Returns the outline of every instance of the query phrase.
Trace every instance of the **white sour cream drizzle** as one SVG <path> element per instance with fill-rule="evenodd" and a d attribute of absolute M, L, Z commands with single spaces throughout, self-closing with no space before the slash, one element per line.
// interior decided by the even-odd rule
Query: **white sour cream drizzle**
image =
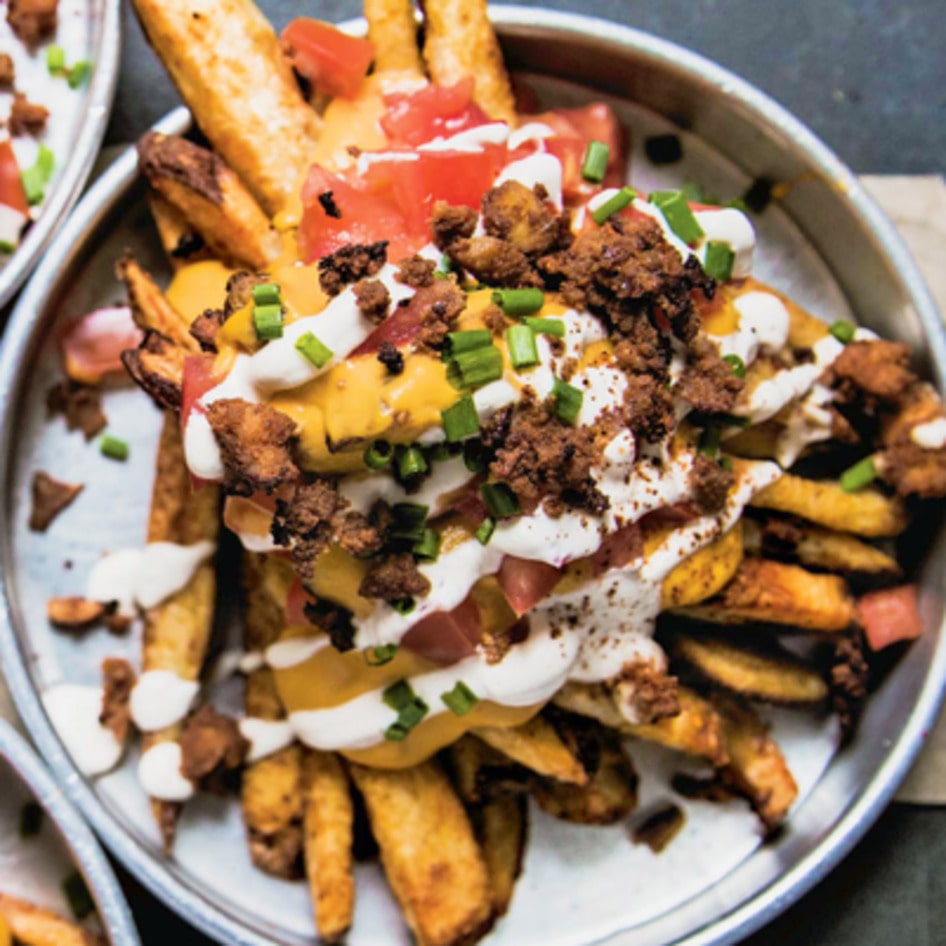
<path fill-rule="evenodd" d="M 181 774 L 182 752 L 178 743 L 171 741 L 160 743 L 151 747 L 142 754 L 138 766 L 138 776 L 140 784 L 150 797 L 158 800 L 170 802 L 183 802 L 189 800 L 196 793 L 193 784 Z"/>
<path fill-rule="evenodd" d="M 25 224 L 29 218 L 19 211 L 4 204 L 0 204 L 0 242 L 14 248 L 19 244 L 21 233 Z"/>
<path fill-rule="evenodd" d="M 543 186 L 547 192 L 549 200 L 560 210 L 563 205 L 562 182 L 562 164 L 554 155 L 544 152 L 536 153 L 508 164 L 495 179 L 495 187 L 509 180 L 514 180 L 531 189 L 538 184 Z"/>
<path fill-rule="evenodd" d="M 693 214 L 705 234 L 697 246 L 697 255 L 704 264 L 708 245 L 712 241 L 728 244 L 734 254 L 731 279 L 743 279 L 751 275 L 756 240 L 754 228 L 747 215 L 736 208 L 721 208 L 717 209 L 697 211 Z"/>
<path fill-rule="evenodd" d="M 915 426 L 910 433 L 911 440 L 920 447 L 927 450 L 937 450 L 946 447 L 946 417 L 939 417 L 935 419 Z"/>
<path fill-rule="evenodd" d="M 247 763 L 253 763 L 276 753 L 292 744 L 295 738 L 293 727 L 288 720 L 266 720 L 254 717 L 247 717 L 240 720 L 238 724 L 240 732 L 250 745 L 246 758 Z"/>
<path fill-rule="evenodd" d="M 180 722 L 187 714 L 199 690 L 199 684 L 195 681 L 186 680 L 173 671 L 165 670 L 148 670 L 140 676 L 131 693 L 130 702 L 131 717 L 136 727 L 142 732 L 154 732 Z"/>
<path fill-rule="evenodd" d="M 87 582 L 86 597 L 96 601 L 117 601 L 120 613 L 133 616 L 136 604 L 145 609 L 152 608 L 187 586 L 200 566 L 215 553 L 216 547 L 213 542 L 202 541 L 189 546 L 168 542 L 149 543 L 142 548 L 124 549 L 104 556 L 94 565 Z"/>
<path fill-rule="evenodd" d="M 103 774 L 111 770 L 119 762 L 124 748 L 110 729 L 100 723 L 103 694 L 101 686 L 87 686 L 76 684 L 59 684 L 45 691 L 42 696 L 43 704 L 51 723 L 77 768 L 86 776 L 90 777 Z"/>

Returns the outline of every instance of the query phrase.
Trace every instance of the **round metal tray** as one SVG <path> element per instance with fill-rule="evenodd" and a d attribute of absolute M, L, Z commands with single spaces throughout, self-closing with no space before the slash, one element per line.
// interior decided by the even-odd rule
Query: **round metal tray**
<path fill-rule="evenodd" d="M 581 97 L 572 83 L 642 105 L 687 131 L 686 142 L 708 146 L 743 183 L 761 174 L 793 184 L 779 207 L 768 210 L 759 223 L 763 244 L 768 230 L 790 233 L 793 250 L 761 274 L 809 305 L 820 300 L 823 315 L 856 312 L 861 321 L 883 334 L 912 344 L 927 375 L 943 390 L 946 367 L 946 337 L 934 305 L 901 241 L 853 176 L 822 143 L 766 95 L 707 60 L 667 42 L 609 22 L 529 8 L 497 7 L 490 10 L 512 69 L 556 78 L 544 90 L 567 104 Z M 946 674 L 942 603 L 936 597 L 945 584 L 946 532 L 933 535 L 919 572 L 928 632 L 912 646 L 870 702 L 857 740 L 837 756 L 798 808 L 784 831 L 707 889 L 661 915 L 606 938 L 616 946 L 652 946 L 669 943 L 703 946 L 736 942 L 786 908 L 825 875 L 855 844 L 894 794 L 935 715 Z M 21 434 L 28 405 L 26 394 L 42 361 L 45 331 L 68 298 L 73 314 L 95 297 L 86 271 L 96 253 L 122 249 L 109 228 L 125 226 L 123 241 L 140 220 L 128 207 L 135 196 L 136 156 L 129 150 L 97 181 L 55 240 L 15 309 L 0 361 L 0 492 L 10 521 L 19 462 L 14 451 L 30 447 Z M 91 786 L 76 773 L 41 708 L 18 580 L 18 566 L 12 526 L 0 531 L 0 559 L 5 594 L 0 608 L 0 651 L 18 708 L 51 767 L 113 852 L 147 886 L 187 920 L 224 943 L 262 946 L 275 938 L 196 888 L 179 869 L 158 859 L 102 801 Z M 188 113 L 179 109 L 160 124 L 165 132 L 185 129 Z M 591 930 L 568 946 L 602 940 Z"/>
<path fill-rule="evenodd" d="M 30 796 L 40 804 L 55 826 L 75 865 L 79 869 L 94 900 L 102 926 L 113 946 L 137 946 L 140 942 L 128 907 L 115 876 L 92 833 L 26 741 L 5 720 L 0 720 L 0 774 L 4 780 L 12 775 L 21 781 Z"/>
<path fill-rule="evenodd" d="M 67 165 L 49 195 L 40 215 L 14 253 L 0 271 L 0 310 L 7 304 L 25 281 L 64 219 L 79 197 L 88 179 L 105 133 L 117 85 L 121 46 L 120 0 L 89 0 L 90 58 L 95 64 L 91 81 L 81 104 L 83 115 L 75 124 L 74 136 Z"/>

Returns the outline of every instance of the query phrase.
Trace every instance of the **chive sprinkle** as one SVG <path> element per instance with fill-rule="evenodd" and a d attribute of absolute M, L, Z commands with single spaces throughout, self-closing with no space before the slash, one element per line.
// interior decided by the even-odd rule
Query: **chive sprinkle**
<path fill-rule="evenodd" d="M 848 320 L 839 319 L 832 323 L 829 327 L 830 334 L 842 344 L 846 345 L 853 341 L 856 331 L 856 326 Z"/>
<path fill-rule="evenodd" d="M 470 712 L 479 701 L 479 697 L 462 681 L 458 681 L 452 689 L 441 694 L 441 700 L 456 716 L 463 716 Z"/>
<path fill-rule="evenodd" d="M 480 494 L 489 511 L 492 518 L 496 520 L 518 515 L 522 511 L 519 502 L 515 494 L 509 486 L 504 483 L 485 483 L 480 486 Z"/>
<path fill-rule="evenodd" d="M 126 441 L 107 433 L 102 436 L 100 443 L 100 451 L 103 456 L 119 461 L 124 461 L 128 459 L 130 452 L 129 444 Z"/>
<path fill-rule="evenodd" d="M 70 88 L 74 90 L 83 85 L 91 74 L 92 66 L 91 62 L 87 60 L 79 60 L 68 71 L 67 82 Z"/>
<path fill-rule="evenodd" d="M 282 307 L 276 303 L 259 306 L 255 306 L 253 310 L 253 320 L 256 333 L 261 340 L 272 340 L 283 336 L 283 316 Z"/>
<path fill-rule="evenodd" d="M 558 318 L 538 317 L 527 317 L 523 319 L 523 323 L 529 327 L 535 334 L 543 334 L 558 337 L 565 337 L 566 333 L 566 327 L 565 322 Z"/>
<path fill-rule="evenodd" d="M 734 375 L 741 378 L 746 376 L 746 365 L 742 358 L 737 354 L 728 354 L 723 356 L 722 360 L 730 365 Z"/>
<path fill-rule="evenodd" d="M 481 441 L 477 439 L 470 439 L 463 442 L 463 458 L 465 466 L 470 472 L 478 474 L 485 473 L 486 469 L 486 464 L 483 453 L 483 449 Z"/>
<path fill-rule="evenodd" d="M 446 338 L 446 351 L 452 356 L 486 347 L 492 344 L 492 334 L 488 328 L 448 332 Z"/>
<path fill-rule="evenodd" d="M 41 142 L 36 161 L 32 166 L 21 171 L 20 178 L 27 201 L 32 206 L 41 203 L 45 195 L 45 188 L 51 178 L 55 163 L 54 152 Z"/>
<path fill-rule="evenodd" d="M 436 560 L 439 554 L 441 541 L 440 534 L 431 528 L 424 528 L 421 537 L 414 545 L 412 551 L 416 557 L 428 560 Z"/>
<path fill-rule="evenodd" d="M 396 655 L 399 648 L 397 644 L 392 643 L 388 643 L 374 646 L 363 651 L 364 659 L 367 665 L 375 667 L 384 665 L 392 661 Z"/>
<path fill-rule="evenodd" d="M 95 908 L 94 903 L 83 878 L 77 871 L 73 871 L 62 880 L 61 887 L 74 917 L 78 920 L 83 919 L 92 913 Z"/>
<path fill-rule="evenodd" d="M 500 349 L 494 345 L 489 345 L 475 350 L 462 352 L 455 356 L 455 363 L 465 387 L 475 387 L 501 378 L 503 374 L 503 358 Z"/>
<path fill-rule="evenodd" d="M 475 537 L 482 545 L 486 545 L 490 540 L 495 529 L 495 521 L 491 518 L 485 518 L 475 532 Z"/>
<path fill-rule="evenodd" d="M 384 468 L 389 465 L 394 454 L 394 450 L 390 443 L 384 440 L 376 440 L 364 451 L 364 460 L 366 464 L 370 469 L 379 470 Z"/>
<path fill-rule="evenodd" d="M 573 424 L 579 415 L 583 400 L 583 394 L 580 389 L 559 378 L 555 378 L 551 394 L 556 415 L 565 423 Z"/>
<path fill-rule="evenodd" d="M 520 317 L 532 314 L 540 309 L 544 302 L 544 293 L 540 288 L 532 287 L 525 288 L 506 288 L 494 290 L 492 294 L 492 302 L 500 306 L 505 314 L 512 317 Z"/>
<path fill-rule="evenodd" d="M 382 694 L 382 699 L 385 704 L 392 709 L 398 712 L 408 705 L 416 697 L 411 686 L 407 681 L 402 679 L 392 684 L 385 688 Z"/>
<path fill-rule="evenodd" d="M 460 442 L 466 438 L 477 434 L 479 430 L 479 418 L 472 396 L 468 394 L 440 413 L 447 442 Z"/>
<path fill-rule="evenodd" d="M 334 352 L 310 331 L 306 331 L 295 342 L 295 349 L 317 368 L 321 369 L 332 359 Z M 282 335 L 281 316 L 279 334 Z M 254 310 L 254 317 L 258 309 Z"/>
<path fill-rule="evenodd" d="M 428 466 L 427 461 L 422 450 L 415 445 L 403 446 L 397 448 L 395 456 L 397 471 L 401 479 L 408 479 L 413 476 L 428 472 Z"/>
<path fill-rule="evenodd" d="M 390 602 L 392 608 L 400 614 L 405 616 L 414 610 L 416 603 L 412 597 L 403 597 Z"/>
<path fill-rule="evenodd" d="M 706 273 L 721 282 L 730 280 L 735 260 L 735 253 L 729 244 L 724 242 L 711 240 L 707 243 L 703 268 Z"/>
<path fill-rule="evenodd" d="M 650 201 L 659 208 L 671 229 L 682 241 L 688 244 L 694 243 L 705 235 L 703 230 L 689 206 L 685 197 L 681 191 L 655 191 L 650 194 Z"/>
<path fill-rule="evenodd" d="M 66 59 L 64 50 L 62 46 L 54 43 L 47 48 L 46 56 L 47 68 L 50 75 L 55 76 L 62 75 L 65 71 Z"/>
<path fill-rule="evenodd" d="M 253 286 L 252 291 L 252 295 L 255 305 L 282 305 L 281 289 L 280 285 L 274 282 L 263 282 Z"/>
<path fill-rule="evenodd" d="M 855 492 L 869 485 L 877 477 L 877 470 L 872 456 L 867 456 L 843 472 L 840 477 L 840 486 L 846 492 Z"/>
<path fill-rule="evenodd" d="M 510 327 L 506 332 L 506 341 L 512 366 L 517 369 L 534 366 L 539 362 L 539 357 L 534 332 L 527 324 L 517 324 Z"/>
<path fill-rule="evenodd" d="M 600 226 L 604 224 L 611 216 L 630 205 L 637 195 L 636 190 L 628 186 L 624 186 L 605 201 L 594 208 L 591 213 L 594 222 Z"/>
<path fill-rule="evenodd" d="M 581 172 L 583 179 L 599 184 L 604 178 L 609 160 L 610 150 L 608 145 L 598 140 L 590 140 L 584 156 Z"/>
<path fill-rule="evenodd" d="M 716 424 L 705 428 L 701 437 L 698 449 L 699 453 L 712 458 L 718 455 L 722 432 L 722 428 Z"/>
<path fill-rule="evenodd" d="M 421 538 L 430 507 L 422 504 L 406 502 L 395 503 L 391 508 L 392 521 L 389 527 L 389 532 L 392 537 L 406 539 L 414 542 Z"/>

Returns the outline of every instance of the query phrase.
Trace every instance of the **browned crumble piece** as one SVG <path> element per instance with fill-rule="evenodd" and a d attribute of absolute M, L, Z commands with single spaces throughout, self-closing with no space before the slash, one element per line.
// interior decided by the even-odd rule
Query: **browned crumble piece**
<path fill-rule="evenodd" d="M 389 373 L 393 375 L 398 375 L 402 373 L 404 368 L 404 360 L 403 355 L 393 343 L 388 340 L 384 340 L 380 345 L 376 356 L 379 362 L 384 365 Z"/>
<path fill-rule="evenodd" d="M 507 287 L 534 287 L 542 284 L 525 253 L 512 244 L 496 237 L 483 235 L 457 240 L 449 246 L 450 256 L 479 282 L 489 285 Z"/>
<path fill-rule="evenodd" d="M 387 241 L 378 241 L 371 244 L 347 244 L 334 252 L 320 259 L 318 264 L 320 285 L 328 295 L 335 296 L 347 285 L 377 274 L 387 260 Z"/>
<path fill-rule="evenodd" d="M 430 582 L 418 569 L 417 564 L 410 553 L 404 552 L 384 556 L 374 561 L 359 587 L 359 595 L 368 598 L 379 598 L 389 602 L 395 602 L 406 598 L 426 596 L 430 590 Z"/>
<path fill-rule="evenodd" d="M 65 379 L 52 387 L 47 394 L 47 408 L 52 415 L 63 413 L 68 431 L 81 430 L 87 440 L 91 439 L 107 426 L 107 418 L 102 409 L 101 402 L 101 391 L 99 387 L 85 384 L 71 379 Z"/>
<path fill-rule="evenodd" d="M 0 86 L 4 86 L 8 87 L 13 85 L 15 81 L 15 67 L 13 59 L 8 53 L 0 52 Z"/>
<path fill-rule="evenodd" d="M 472 237 L 477 225 L 478 215 L 474 209 L 463 206 L 453 206 L 442 200 L 435 203 L 431 223 L 434 244 L 442 251 L 446 251 L 455 241 Z"/>
<path fill-rule="evenodd" d="M 33 46 L 54 34 L 58 24 L 58 0 L 8 0 L 7 20 L 15 34 L 28 46 Z"/>
<path fill-rule="evenodd" d="M 857 391 L 885 402 L 897 402 L 918 379 L 909 366 L 910 348 L 902 343 L 878 339 L 867 341 L 854 341 L 845 346 L 826 373 L 829 382 L 839 389 L 842 399 L 850 400 L 855 399 Z"/>
<path fill-rule="evenodd" d="M 102 663 L 103 687 L 102 708 L 99 719 L 101 724 L 112 731 L 119 743 L 124 743 L 127 739 L 131 722 L 130 705 L 131 692 L 136 682 L 136 674 L 128 661 L 121 658 L 107 657 Z"/>
<path fill-rule="evenodd" d="M 22 92 L 15 92 L 7 124 L 11 134 L 17 136 L 28 134 L 37 135 L 45 129 L 49 114 L 48 109 L 41 104 L 30 102 Z"/>
<path fill-rule="evenodd" d="M 383 283 L 376 279 L 364 279 L 356 283 L 353 290 L 357 306 L 363 315 L 374 324 L 380 324 L 388 314 L 391 300 L 389 291 Z"/>
<path fill-rule="evenodd" d="M 689 484 L 692 491 L 694 501 L 702 513 L 713 514 L 721 511 L 725 506 L 731 489 L 735 482 L 735 477 L 732 471 L 725 469 L 714 458 L 697 453 L 689 478 Z"/>
<path fill-rule="evenodd" d="M 400 282 L 416 289 L 431 285 L 434 279 L 435 263 L 418 255 L 400 260 L 398 271 L 395 278 Z"/>
<path fill-rule="evenodd" d="M 249 747 L 247 740 L 243 737 L 235 720 L 228 716 L 218 713 L 212 705 L 205 704 L 187 719 L 179 739 L 182 754 L 181 769 L 182 776 L 192 781 L 201 782 L 215 775 L 237 770 L 242 764 Z"/>
<path fill-rule="evenodd" d="M 534 191 L 517 181 L 509 180 L 493 188 L 484 195 L 482 203 L 483 223 L 486 234 L 506 241 L 528 256 L 549 252 L 558 241 L 560 231 L 558 217 L 552 208 Z"/>
<path fill-rule="evenodd" d="M 220 309 L 207 309 L 194 319 L 189 328 L 190 335 L 195 338 L 203 351 L 216 352 L 217 348 L 216 338 L 219 330 L 226 318 L 224 310 Z"/>
<path fill-rule="evenodd" d="M 361 557 L 377 553 L 383 545 L 383 531 L 365 515 L 356 511 L 348 511 L 337 520 L 336 531 L 336 537 L 340 546 L 351 554 Z"/>
<path fill-rule="evenodd" d="M 289 500 L 278 499 L 272 525 L 272 535 L 277 544 L 287 546 L 299 541 L 312 544 L 309 551 L 318 554 L 330 543 L 333 532 L 333 520 L 337 511 L 346 504 L 340 495 L 334 482 L 324 478 L 317 478 L 313 482 L 298 485 Z"/>
<path fill-rule="evenodd" d="M 707 338 L 697 338 L 691 344 L 686 365 L 675 392 L 696 410 L 705 413 L 727 413 L 732 409 L 740 392 L 744 387 L 744 379 L 734 373 L 730 364 L 722 359 L 716 347 Z"/>
<path fill-rule="evenodd" d="M 628 703 L 631 716 L 643 723 L 653 723 L 660 719 L 677 715 L 680 711 L 678 679 L 665 671 L 657 668 L 648 660 L 638 659 L 624 665 L 620 675 L 619 693 L 622 701 Z"/>
<path fill-rule="evenodd" d="M 57 480 L 44 471 L 36 471 L 33 476 L 31 486 L 32 506 L 29 519 L 29 527 L 32 531 L 44 532 L 59 514 L 72 503 L 83 488 L 83 484 L 74 484 Z"/>
<path fill-rule="evenodd" d="M 669 804 L 659 808 L 651 814 L 642 822 L 635 827 L 632 833 L 632 839 L 635 844 L 646 844 L 654 854 L 660 854 L 678 834 L 683 827 L 686 819 L 685 814 L 677 805 Z"/>
<path fill-rule="evenodd" d="M 110 604 L 90 600 L 80 596 L 71 596 L 59 597 L 55 596 L 48 599 L 47 604 L 47 617 L 50 623 L 59 629 L 67 631 L 79 631 L 87 629 L 102 619 L 110 608 Z"/>
<path fill-rule="evenodd" d="M 410 303 L 418 311 L 421 328 L 414 341 L 417 348 L 439 351 L 443 346 L 447 333 L 452 330 L 454 323 L 466 306 L 466 296 L 451 280 L 434 280 L 431 285 L 417 291 Z"/>
<path fill-rule="evenodd" d="M 844 635 L 835 644 L 834 657 L 830 673 L 831 699 L 832 707 L 838 715 L 841 725 L 842 739 L 846 741 L 850 739 L 856 729 L 868 696 L 869 667 L 865 658 L 863 640 L 859 633 Z"/>

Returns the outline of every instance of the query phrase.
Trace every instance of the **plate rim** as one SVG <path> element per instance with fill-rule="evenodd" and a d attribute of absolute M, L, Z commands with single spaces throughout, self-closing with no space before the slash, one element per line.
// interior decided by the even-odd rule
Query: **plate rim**
<path fill-rule="evenodd" d="M 942 387 L 946 373 L 946 333 L 931 295 L 900 235 L 848 167 L 811 131 L 770 96 L 718 64 L 677 44 L 610 20 L 536 7 L 491 6 L 491 18 L 498 28 L 535 26 L 560 32 L 579 31 L 611 44 L 623 46 L 629 53 L 697 75 L 727 97 L 738 99 L 762 124 L 791 136 L 809 160 L 843 189 L 852 215 L 878 242 L 882 252 L 895 269 L 923 328 L 932 368 Z M 816 846 L 787 871 L 758 892 L 704 926 L 675 941 L 676 946 L 724 946 L 751 934 L 789 907 L 815 885 L 857 844 L 890 800 L 919 751 L 923 735 L 939 708 L 946 682 L 946 635 L 941 631 L 911 715 L 869 783 Z M 130 838 L 72 766 L 44 713 L 39 696 L 30 683 L 24 657 L 16 641 L 12 611 L 0 562 L 4 592 L 0 599 L 0 657 L 15 673 L 10 675 L 10 690 L 29 730 L 73 800 L 103 838 L 107 846 L 146 887 L 185 920 L 213 938 L 239 946 L 266 946 L 271 942 L 202 897 Z M 19 361 L 31 343 L 31 329 L 49 289 L 73 263 L 84 235 L 95 230 L 136 176 L 136 153 L 132 145 L 95 182 L 52 244 L 54 250 L 42 260 L 12 314 L 0 358 L 0 417 L 7 416 L 23 369 Z M 180 106 L 154 126 L 165 132 L 181 131 L 189 122 L 189 112 Z M 0 455 L 9 450 L 11 425 L 0 425 Z M 602 941 L 618 945 L 634 930 L 619 931 Z M 363 29 L 363 18 L 344 21 L 343 28 Z M 6 490 L 7 467 L 0 469 L 0 489 Z"/>

